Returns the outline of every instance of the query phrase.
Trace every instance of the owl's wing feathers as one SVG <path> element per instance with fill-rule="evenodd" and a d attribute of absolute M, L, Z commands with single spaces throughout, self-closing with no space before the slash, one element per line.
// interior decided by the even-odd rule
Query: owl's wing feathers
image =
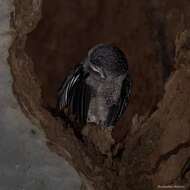
<path fill-rule="evenodd" d="M 130 73 L 128 73 L 122 83 L 122 85 L 120 95 L 118 102 L 118 104 L 117 105 L 113 105 L 110 110 L 109 115 L 108 113 L 107 123 L 108 127 L 110 125 L 115 125 L 115 124 L 120 118 L 122 114 L 123 114 L 127 107 L 129 102 L 129 99 L 131 95 L 131 88 L 132 84 L 130 75 L 128 74 Z"/>
<path fill-rule="evenodd" d="M 87 78 L 88 74 L 83 71 L 83 69 L 82 64 L 78 64 L 75 68 L 71 74 L 65 79 L 60 88 L 58 91 L 58 102 L 57 107 L 60 111 L 61 110 L 65 108 L 68 108 L 69 114 L 74 115 L 75 115 L 78 120 L 82 123 L 86 123 L 87 117 L 88 108 L 90 99 L 90 89 L 89 85 L 86 84 L 85 79 Z"/>

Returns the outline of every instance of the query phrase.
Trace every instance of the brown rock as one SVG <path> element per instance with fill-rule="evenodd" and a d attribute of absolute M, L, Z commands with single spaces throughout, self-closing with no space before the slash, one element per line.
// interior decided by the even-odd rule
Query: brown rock
<path fill-rule="evenodd" d="M 42 2 L 31 0 L 24 1 L 20 0 L 14 0 L 15 12 L 12 18 L 12 26 L 16 32 L 10 51 L 9 61 L 14 79 L 14 90 L 24 111 L 30 119 L 37 123 L 36 119 L 40 121 L 40 126 L 47 136 L 49 148 L 65 158 L 78 172 L 85 183 L 90 187 L 98 190 L 109 189 L 118 189 L 123 190 L 130 189 L 156 189 L 159 184 L 184 184 L 187 189 L 190 182 L 178 180 L 179 172 L 189 154 L 190 122 L 190 103 L 189 99 L 190 93 L 189 52 L 190 2 L 186 0 L 169 0 L 161 2 L 157 0 L 141 1 L 124 0 L 112 1 L 92 1 L 82 0 L 78 2 L 72 1 L 47 0 Z M 128 108 L 116 127 L 111 134 L 97 126 L 93 127 L 86 126 L 83 130 L 74 123 L 63 122 L 49 113 L 46 107 L 55 107 L 56 101 L 56 92 L 64 78 L 81 59 L 85 56 L 88 49 L 97 43 L 110 41 L 115 43 L 128 55 L 129 67 L 133 80 L 133 94 Z"/>

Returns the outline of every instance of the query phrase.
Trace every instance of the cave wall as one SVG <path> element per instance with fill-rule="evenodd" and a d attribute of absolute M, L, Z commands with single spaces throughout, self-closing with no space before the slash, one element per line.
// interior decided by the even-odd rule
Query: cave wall
<path fill-rule="evenodd" d="M 0 0 L 0 73 L 0 190 L 19 190 L 23 189 L 32 190 L 42 190 L 40 189 L 50 190 L 54 189 L 59 190 L 68 189 L 73 190 L 80 189 L 81 183 L 80 178 L 75 171 L 63 158 L 58 156 L 47 148 L 45 136 L 42 130 L 38 129 L 26 116 L 22 111 L 18 102 L 13 92 L 12 87 L 13 79 L 7 59 L 9 55 L 9 48 L 12 44 L 12 36 L 15 32 L 10 27 L 10 14 L 12 10 L 11 1 L 8 0 L 4 1 Z"/>
<path fill-rule="evenodd" d="M 93 2 L 85 1 L 80 1 L 76 4 L 75 1 L 63 1 L 58 0 L 54 1 L 45 1 L 42 5 L 42 18 L 35 29 L 28 36 L 26 44 L 26 51 L 33 61 L 35 71 L 41 83 L 43 100 L 45 105 L 56 107 L 57 90 L 64 78 L 72 69 L 78 63 L 87 55 L 88 49 L 98 43 L 107 42 L 112 42 L 119 46 L 126 54 L 129 62 L 129 69 L 132 75 L 133 83 L 133 93 L 129 107 L 125 114 L 118 125 L 115 135 L 119 140 L 126 134 L 131 120 L 135 113 L 141 115 L 154 109 L 163 92 L 163 81 L 168 75 L 170 71 L 164 71 L 171 67 L 171 63 L 162 64 L 161 56 L 162 52 L 161 48 L 157 47 L 157 53 L 155 50 L 155 44 L 152 37 L 148 12 L 149 7 L 145 7 L 145 2 L 134 3 L 131 1 L 120 0 L 116 2 L 114 1 L 97 1 Z M 156 31 L 159 25 L 152 29 Z"/>
<path fill-rule="evenodd" d="M 41 128 L 45 131 L 49 148 L 65 158 L 74 166 L 86 184 L 95 189 L 151 189 L 155 189 L 160 185 L 183 185 L 187 190 L 189 186 L 188 179 L 181 181 L 179 176 L 180 170 L 189 154 L 189 111 L 188 107 L 190 103 L 188 99 L 189 93 L 189 35 L 189 11 L 190 4 L 188 0 L 176 1 L 169 0 L 162 2 L 154 0 L 134 2 L 134 1 L 103 1 L 89 2 L 80 0 L 77 4 L 73 1 L 44 1 L 41 8 L 35 6 L 31 10 L 31 3 L 36 1 L 29 0 L 25 2 L 15 0 L 15 15 L 13 26 L 17 32 L 15 40 L 10 51 L 10 62 L 15 80 L 14 89 L 25 113 L 33 120 L 37 118 L 41 123 Z M 56 106 L 56 91 L 63 79 L 84 56 L 90 47 L 97 43 L 109 41 L 116 43 L 126 53 L 129 63 L 129 69 L 132 75 L 133 83 L 133 94 L 128 108 L 113 132 L 111 137 L 105 134 L 86 131 L 79 137 L 72 128 L 66 128 L 67 122 L 58 117 L 54 117 L 44 108 Z M 100 149 L 106 142 L 109 146 L 106 153 Z M 25 73 L 20 73 L 21 68 Z M 106 137 L 104 142 L 101 137 Z"/>

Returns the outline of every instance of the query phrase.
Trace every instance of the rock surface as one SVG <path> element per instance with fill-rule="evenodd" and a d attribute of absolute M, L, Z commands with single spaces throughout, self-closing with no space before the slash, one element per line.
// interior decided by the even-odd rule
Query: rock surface
<path fill-rule="evenodd" d="M 14 78 L 14 89 L 23 110 L 33 122 L 39 121 L 46 135 L 49 148 L 65 158 L 78 172 L 89 189 L 105 190 L 110 189 L 130 190 L 135 189 L 150 190 L 160 188 L 169 185 L 173 188 L 178 185 L 184 189 L 190 189 L 190 174 L 184 180 L 180 180 L 180 171 L 190 153 L 190 103 L 189 96 L 190 70 L 189 72 L 190 50 L 189 46 L 190 26 L 190 2 L 186 0 L 177 1 L 173 0 L 161 1 L 157 0 L 139 1 L 126 0 L 110 1 L 92 1 L 82 0 L 77 3 L 73 1 L 50 1 L 28 0 L 24 2 L 20 0 L 15 0 L 15 13 L 12 19 L 12 26 L 17 32 L 11 47 L 9 60 Z M 98 42 L 115 42 L 127 55 L 129 62 L 129 67 L 133 80 L 133 94 L 127 110 L 112 133 L 112 137 L 97 130 L 83 129 L 76 123 L 69 121 L 68 118 L 51 113 L 56 103 L 56 91 L 63 79 L 80 60 L 85 56 L 88 49 Z M 102 140 L 105 135 L 106 143 Z"/>
<path fill-rule="evenodd" d="M 43 190 L 41 189 L 48 190 L 72 190 L 80 189 L 80 178 L 74 170 L 64 159 L 49 151 L 45 143 L 44 133 L 35 126 L 31 122 L 24 114 L 21 110 L 17 100 L 13 94 L 12 87 L 12 77 L 10 73 L 10 68 L 7 62 L 8 53 L 8 49 L 11 45 L 13 32 L 9 26 L 10 19 L 11 3 L 8 1 L 0 0 L 0 73 L 0 190 Z"/>

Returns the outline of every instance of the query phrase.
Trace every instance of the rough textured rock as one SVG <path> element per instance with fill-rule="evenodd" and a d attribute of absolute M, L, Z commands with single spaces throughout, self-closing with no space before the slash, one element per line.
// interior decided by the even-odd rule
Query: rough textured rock
<path fill-rule="evenodd" d="M 73 1 L 47 0 L 39 4 L 39 1 L 29 0 L 25 1 L 15 0 L 15 10 L 12 25 L 17 32 L 10 53 L 9 60 L 15 80 L 14 89 L 23 109 L 30 118 L 35 122 L 35 118 L 41 122 L 41 128 L 45 131 L 49 148 L 66 158 L 76 169 L 90 189 L 122 189 L 156 189 L 160 185 L 184 185 L 185 189 L 189 188 L 189 180 L 179 180 L 179 174 L 184 162 L 189 155 L 190 120 L 189 111 L 190 103 L 188 97 L 190 93 L 188 86 L 190 81 L 189 64 L 189 36 L 190 2 L 186 0 L 177 1 L 169 0 L 162 2 L 157 0 L 141 1 L 124 0 L 112 1 L 92 1 L 82 0 L 77 3 Z M 133 94 L 127 110 L 112 133 L 112 138 L 107 134 L 106 147 L 102 141 L 102 132 L 85 130 L 81 131 L 81 127 L 65 118 L 63 119 L 47 111 L 54 109 L 56 102 L 56 91 L 63 79 L 80 60 L 85 56 L 88 49 L 98 42 L 114 41 L 127 55 L 129 63 L 129 69 L 132 74 L 133 82 Z M 42 5 L 41 9 L 37 6 L 30 5 Z"/>
<path fill-rule="evenodd" d="M 12 9 L 11 1 L 7 0 L 0 0 L 0 190 L 42 190 L 42 189 L 49 190 L 75 190 L 80 189 L 81 182 L 79 177 L 76 172 L 65 160 L 49 150 L 46 145 L 46 140 L 43 131 L 34 126 L 21 110 L 18 102 L 13 94 L 12 85 L 13 80 L 10 72 L 10 68 L 7 62 L 7 58 L 9 54 L 8 51 L 12 41 L 13 30 L 10 30 L 10 13 Z"/>

